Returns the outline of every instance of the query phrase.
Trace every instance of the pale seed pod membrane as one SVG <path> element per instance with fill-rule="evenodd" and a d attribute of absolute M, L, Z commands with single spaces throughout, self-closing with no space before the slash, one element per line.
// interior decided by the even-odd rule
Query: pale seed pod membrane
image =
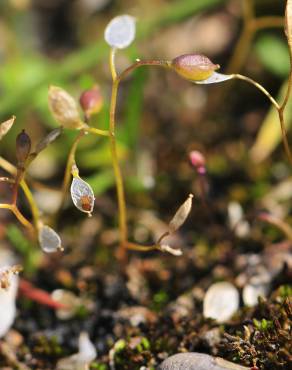
<path fill-rule="evenodd" d="M 55 252 L 59 250 L 63 250 L 60 237 L 53 229 L 46 225 L 45 225 L 40 228 L 38 237 L 40 245 L 43 251 L 47 253 L 51 253 Z"/>
<path fill-rule="evenodd" d="M 36 154 L 38 154 L 58 138 L 62 131 L 62 127 L 59 127 L 53 130 L 37 144 L 35 151 Z"/>
<path fill-rule="evenodd" d="M 89 184 L 85 182 L 85 181 L 78 177 L 74 177 L 71 186 L 71 194 L 72 200 L 75 206 L 81 211 L 90 215 L 91 215 L 92 212 L 94 207 L 94 200 L 95 200 L 93 191 Z"/>
<path fill-rule="evenodd" d="M 13 116 L 13 117 L 6 121 L 0 124 L 0 140 L 2 140 L 2 139 L 8 132 L 11 128 L 15 120 L 15 116 Z"/>
<path fill-rule="evenodd" d="M 135 37 L 136 29 L 136 22 L 134 17 L 127 15 L 122 15 L 114 18 L 110 21 L 105 30 L 104 35 L 105 40 L 112 48 L 123 49 L 129 46 L 133 41 Z"/>
<path fill-rule="evenodd" d="M 191 211 L 193 194 L 190 194 L 188 198 L 180 207 L 172 219 L 169 224 L 169 232 L 172 233 L 178 230 L 183 224 Z"/>
<path fill-rule="evenodd" d="M 82 128 L 83 124 L 82 120 L 81 120 L 77 104 L 73 97 L 63 89 L 59 87 L 55 86 L 50 86 L 49 90 L 48 99 L 49 107 L 51 112 L 58 124 L 65 127 L 65 128 L 78 129 Z"/>
<path fill-rule="evenodd" d="M 234 78 L 234 74 L 233 76 L 232 74 L 228 75 L 220 73 L 214 72 L 210 77 L 204 80 L 198 81 L 192 81 L 195 82 L 197 84 L 212 84 L 224 82 L 230 80 Z"/>

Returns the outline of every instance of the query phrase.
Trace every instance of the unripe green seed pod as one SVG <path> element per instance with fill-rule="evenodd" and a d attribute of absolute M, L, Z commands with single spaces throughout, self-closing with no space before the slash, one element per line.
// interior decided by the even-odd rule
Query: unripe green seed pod
<path fill-rule="evenodd" d="M 21 130 L 23 131 L 17 136 L 16 141 L 16 156 L 19 164 L 23 164 L 25 162 L 29 155 L 31 150 L 31 140 L 28 134 L 26 134 L 25 130 Z"/>
<path fill-rule="evenodd" d="M 83 124 L 82 120 L 81 120 L 77 104 L 73 97 L 61 88 L 54 86 L 50 86 L 49 91 L 48 99 L 49 105 L 50 110 L 55 119 L 60 125 L 66 127 L 64 128 L 78 129 L 82 128 Z"/>
<path fill-rule="evenodd" d="M 206 57 L 201 55 L 193 54 L 186 54 L 177 57 L 171 61 L 171 66 L 175 71 L 177 73 L 184 78 L 188 80 L 195 81 L 201 81 L 209 78 L 214 72 L 216 70 L 220 68 L 219 64 L 215 65 Z"/>

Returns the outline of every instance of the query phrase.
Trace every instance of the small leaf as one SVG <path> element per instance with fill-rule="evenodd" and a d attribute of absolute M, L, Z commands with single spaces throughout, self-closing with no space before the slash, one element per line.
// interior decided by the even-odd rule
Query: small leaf
<path fill-rule="evenodd" d="M 172 233 L 179 229 L 185 221 L 191 211 L 193 194 L 189 194 L 189 196 L 186 201 L 182 204 L 172 219 L 169 224 L 169 232 Z"/>
<path fill-rule="evenodd" d="M 90 215 L 91 215 L 94 205 L 94 200 L 95 200 L 93 191 L 89 184 L 85 182 L 85 181 L 78 177 L 74 177 L 71 186 L 71 194 L 72 200 L 75 206 L 81 211 Z"/>
<path fill-rule="evenodd" d="M 44 225 L 40 228 L 38 237 L 40 245 L 43 251 L 47 253 L 51 253 L 55 252 L 59 250 L 63 250 L 61 243 L 61 240 L 58 234 L 50 227 L 46 225 Z"/>
<path fill-rule="evenodd" d="M 215 72 L 210 76 L 210 77 L 204 80 L 200 81 L 193 81 L 194 83 L 199 84 L 211 84 L 223 82 L 231 79 L 235 77 L 232 74 L 230 75 L 223 74 Z"/>
<path fill-rule="evenodd" d="M 8 132 L 11 128 L 14 122 L 16 117 L 14 116 L 13 115 L 10 119 L 0 124 L 0 140 L 2 140 L 2 139 Z"/>
<path fill-rule="evenodd" d="M 110 21 L 105 30 L 104 35 L 105 40 L 112 48 L 116 48 L 121 49 L 128 47 L 133 41 L 135 37 L 136 27 L 136 22 L 134 17 L 127 15 L 122 15 L 114 18 Z"/>
<path fill-rule="evenodd" d="M 38 143 L 35 150 L 35 154 L 38 154 L 54 141 L 57 139 L 62 132 L 62 127 L 58 127 L 50 132 L 49 134 Z"/>

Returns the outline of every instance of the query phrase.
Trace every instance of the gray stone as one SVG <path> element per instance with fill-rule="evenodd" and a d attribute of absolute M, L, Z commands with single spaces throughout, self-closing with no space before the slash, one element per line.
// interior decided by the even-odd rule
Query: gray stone
<path fill-rule="evenodd" d="M 218 357 L 214 357 L 206 354 L 196 353 L 181 353 L 172 356 L 167 359 L 159 366 L 158 370 L 249 370 L 249 368 L 238 365 Z"/>

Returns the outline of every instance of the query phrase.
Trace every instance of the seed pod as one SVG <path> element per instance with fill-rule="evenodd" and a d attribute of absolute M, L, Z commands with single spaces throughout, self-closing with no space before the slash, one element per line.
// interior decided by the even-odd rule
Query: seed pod
<path fill-rule="evenodd" d="M 38 154 L 43 150 L 50 144 L 58 138 L 62 131 L 62 127 L 59 127 L 53 130 L 37 144 L 35 151 L 35 154 Z"/>
<path fill-rule="evenodd" d="M 78 177 L 74 177 L 71 186 L 71 194 L 72 200 L 75 206 L 81 211 L 88 214 L 90 217 L 93 210 L 94 204 L 94 200 L 95 200 L 93 191 L 89 184 L 85 182 L 85 181 Z"/>
<path fill-rule="evenodd" d="M 16 141 L 16 156 L 19 164 L 23 164 L 25 162 L 29 155 L 31 150 L 31 140 L 28 134 L 26 134 L 25 130 L 21 130 L 23 131 L 17 136 Z"/>
<path fill-rule="evenodd" d="M 94 86 L 94 87 L 88 90 L 85 90 L 81 95 L 79 101 L 82 108 L 87 118 L 90 118 L 91 115 L 100 112 L 101 109 L 103 105 L 103 98 L 101 94 L 100 90 L 98 86 Z"/>
<path fill-rule="evenodd" d="M 191 81 L 200 81 L 208 79 L 220 66 L 214 64 L 206 57 L 201 55 L 191 54 L 186 54 L 177 57 L 171 61 L 171 66 L 175 71 L 177 73 L 184 78 Z"/>
<path fill-rule="evenodd" d="M 104 36 L 105 40 L 112 48 L 116 48 L 121 49 L 128 47 L 133 41 L 135 37 L 136 28 L 135 19 L 134 17 L 127 15 L 122 15 L 114 18 L 110 21 L 105 30 Z"/>
<path fill-rule="evenodd" d="M 50 110 L 55 119 L 60 125 L 66 127 L 64 128 L 79 129 L 83 127 L 83 123 L 80 117 L 78 107 L 76 102 L 73 97 L 69 94 L 63 89 L 55 86 L 50 86 L 49 90 L 48 101 Z"/>
<path fill-rule="evenodd" d="M 2 139 L 8 132 L 11 128 L 14 122 L 16 117 L 15 116 L 11 116 L 13 117 L 8 120 L 0 124 L 0 140 L 2 140 Z"/>
<path fill-rule="evenodd" d="M 38 237 L 40 245 L 43 251 L 47 253 L 51 253 L 55 252 L 59 250 L 63 251 L 63 248 L 62 248 L 60 236 L 50 227 L 46 225 L 42 225 L 39 231 Z"/>
<path fill-rule="evenodd" d="M 189 214 L 192 206 L 192 202 L 193 194 L 189 194 L 189 196 L 186 201 L 182 204 L 172 219 L 169 224 L 169 232 L 172 233 L 178 230 L 182 225 L 185 221 Z"/>

